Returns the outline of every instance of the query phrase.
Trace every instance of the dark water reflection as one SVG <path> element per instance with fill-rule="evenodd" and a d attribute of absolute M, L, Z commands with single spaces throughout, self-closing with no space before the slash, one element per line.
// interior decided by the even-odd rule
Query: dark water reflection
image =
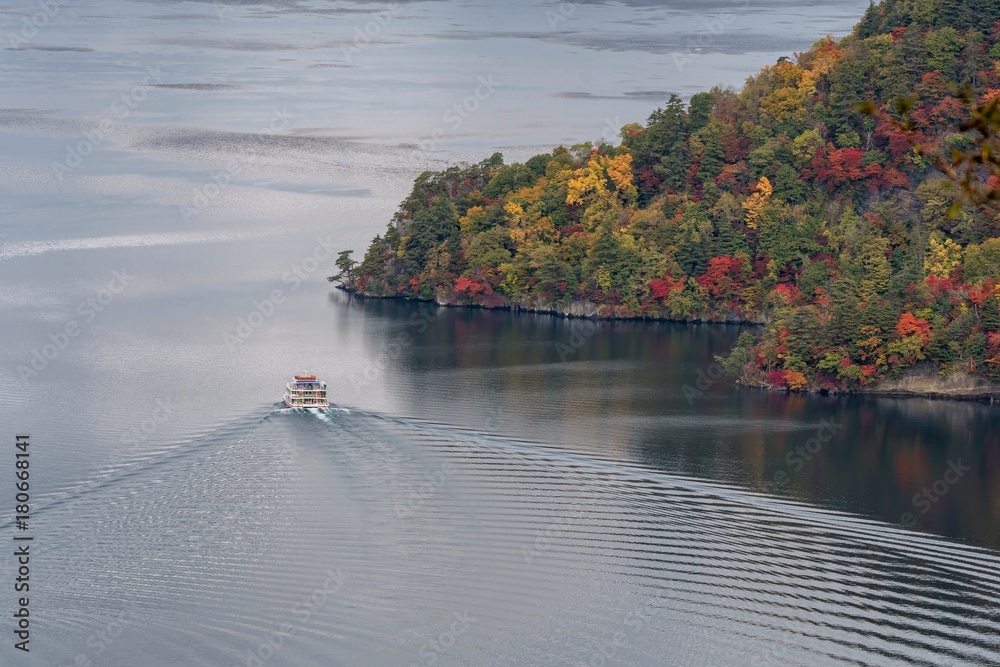
<path fill-rule="evenodd" d="M 802 396 L 742 389 L 715 378 L 714 357 L 727 351 L 739 333 L 740 327 L 652 322 L 570 320 L 544 315 L 447 308 L 391 300 L 350 302 L 340 293 L 331 296 L 332 308 L 348 308 L 363 317 L 386 321 L 387 337 L 369 341 L 369 355 L 376 363 L 352 379 L 362 385 L 396 375 L 396 381 L 387 383 L 410 415 L 497 430 L 519 437 L 670 472 L 721 481 L 954 538 L 1000 547 L 1000 415 L 995 407 L 983 403 L 909 398 Z"/>

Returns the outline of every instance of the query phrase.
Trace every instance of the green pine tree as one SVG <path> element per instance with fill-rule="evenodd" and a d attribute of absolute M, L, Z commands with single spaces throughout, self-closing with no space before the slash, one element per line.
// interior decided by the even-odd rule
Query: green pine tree
<path fill-rule="evenodd" d="M 996 331 L 1000 330 L 1000 304 L 995 296 L 987 296 L 984 300 L 980 312 L 980 321 L 984 329 L 991 331 Z"/>

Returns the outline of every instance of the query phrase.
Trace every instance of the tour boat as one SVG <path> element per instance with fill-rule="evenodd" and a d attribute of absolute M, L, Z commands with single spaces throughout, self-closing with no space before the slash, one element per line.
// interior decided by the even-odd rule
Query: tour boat
<path fill-rule="evenodd" d="M 287 390 L 283 397 L 285 405 L 290 408 L 329 408 L 326 382 L 318 381 L 316 375 L 311 375 L 307 372 L 300 375 L 295 375 L 293 380 L 287 384 Z"/>

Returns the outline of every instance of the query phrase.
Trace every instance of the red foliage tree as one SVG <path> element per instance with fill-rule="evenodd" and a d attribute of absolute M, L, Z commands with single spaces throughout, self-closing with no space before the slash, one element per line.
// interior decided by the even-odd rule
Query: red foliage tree
<path fill-rule="evenodd" d="M 922 75 L 920 83 L 917 85 L 916 90 L 918 97 L 922 100 L 940 100 L 949 95 L 950 91 L 949 85 L 939 70 L 933 70 Z"/>
<path fill-rule="evenodd" d="M 835 149 L 832 144 L 827 144 L 827 148 L 816 151 L 811 162 L 811 174 L 824 183 L 831 189 L 838 187 L 849 181 L 857 181 L 866 177 L 866 171 L 862 165 L 863 157 L 863 151 L 859 148 Z"/>
<path fill-rule="evenodd" d="M 863 159 L 863 151 L 859 148 L 847 148 L 840 151 L 843 168 L 850 180 L 859 180 L 865 177 L 864 169 L 862 165 Z"/>
<path fill-rule="evenodd" d="M 997 294 L 997 290 L 998 284 L 993 279 L 986 279 L 981 286 L 969 287 L 968 295 L 969 301 L 979 307 L 981 307 L 986 298 L 991 297 L 995 298 Z"/>
<path fill-rule="evenodd" d="M 953 300 L 967 293 L 968 289 L 957 277 L 949 277 L 945 278 L 931 275 L 925 279 L 925 283 L 932 296 L 936 298 L 943 296 L 947 296 Z"/>
<path fill-rule="evenodd" d="M 797 303 L 800 297 L 800 292 L 794 285 L 787 283 L 781 283 L 773 287 L 772 294 L 779 296 L 784 302 L 790 305 Z"/>
<path fill-rule="evenodd" d="M 684 289 L 684 283 L 683 279 L 676 279 L 668 275 L 663 279 L 655 279 L 651 280 L 649 285 L 651 294 L 650 298 L 654 300 L 663 300 L 669 297 L 670 294 L 676 291 L 680 291 Z"/>
<path fill-rule="evenodd" d="M 645 166 L 640 169 L 636 175 L 638 183 L 640 189 L 647 192 L 656 192 L 662 182 L 662 178 L 649 166 Z"/>
<path fill-rule="evenodd" d="M 767 383 L 772 386 L 777 387 L 786 387 L 785 371 L 781 370 L 771 372 L 767 376 Z"/>
<path fill-rule="evenodd" d="M 743 288 L 746 273 L 744 260 L 731 258 L 727 255 L 714 257 L 709 260 L 706 271 L 703 275 L 696 278 L 697 282 L 708 289 L 709 293 L 716 299 L 730 301 L 734 299 Z"/>
<path fill-rule="evenodd" d="M 877 190 L 883 186 L 883 169 L 881 165 L 877 163 L 874 163 L 865 168 L 864 175 L 870 181 L 868 186 L 872 191 Z"/>
<path fill-rule="evenodd" d="M 882 180 L 885 185 L 891 187 L 902 188 L 909 187 L 909 178 L 902 172 L 894 167 L 884 170 Z"/>
<path fill-rule="evenodd" d="M 895 328 L 898 335 L 902 338 L 906 338 L 915 335 L 919 335 L 924 345 L 929 342 L 931 334 L 929 323 L 925 320 L 917 317 L 912 313 L 908 311 L 902 314 Z"/>
<path fill-rule="evenodd" d="M 727 164 L 734 164 L 746 158 L 749 151 L 749 140 L 744 137 L 740 136 L 735 127 L 729 127 L 720 134 L 719 140 L 725 154 L 725 160 Z"/>
<path fill-rule="evenodd" d="M 473 296 L 486 292 L 489 286 L 482 283 L 478 280 L 474 278 L 460 277 L 456 282 L 454 286 L 454 291 L 457 293 L 466 292 L 469 296 Z"/>
<path fill-rule="evenodd" d="M 911 111 L 911 119 L 919 126 L 933 131 L 944 127 L 957 126 L 966 114 L 965 109 L 960 101 L 953 97 L 949 96 L 934 104 L 929 104 Z"/>

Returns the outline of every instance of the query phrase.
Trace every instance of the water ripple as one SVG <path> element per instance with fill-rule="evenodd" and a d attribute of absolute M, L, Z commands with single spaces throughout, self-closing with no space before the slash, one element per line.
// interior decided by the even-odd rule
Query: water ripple
<path fill-rule="evenodd" d="M 275 651 L 274 665 L 328 665 L 334 655 L 353 665 L 436 664 L 602 664 L 609 654 L 623 664 L 983 665 L 999 663 L 1000 557 L 994 552 L 692 478 L 675 476 L 427 422 L 348 410 L 280 411 L 259 414 L 188 443 L 109 470 L 97 482 L 68 492 L 38 515 L 50 545 L 41 566 L 43 611 L 38 622 L 68 657 L 87 650 L 86 638 L 126 607 L 135 617 L 108 652 L 106 664 L 123 665 L 138 652 L 163 657 L 145 664 L 248 664 L 249 656 Z M 343 582 L 308 614 L 325 580 L 337 574 Z"/>

